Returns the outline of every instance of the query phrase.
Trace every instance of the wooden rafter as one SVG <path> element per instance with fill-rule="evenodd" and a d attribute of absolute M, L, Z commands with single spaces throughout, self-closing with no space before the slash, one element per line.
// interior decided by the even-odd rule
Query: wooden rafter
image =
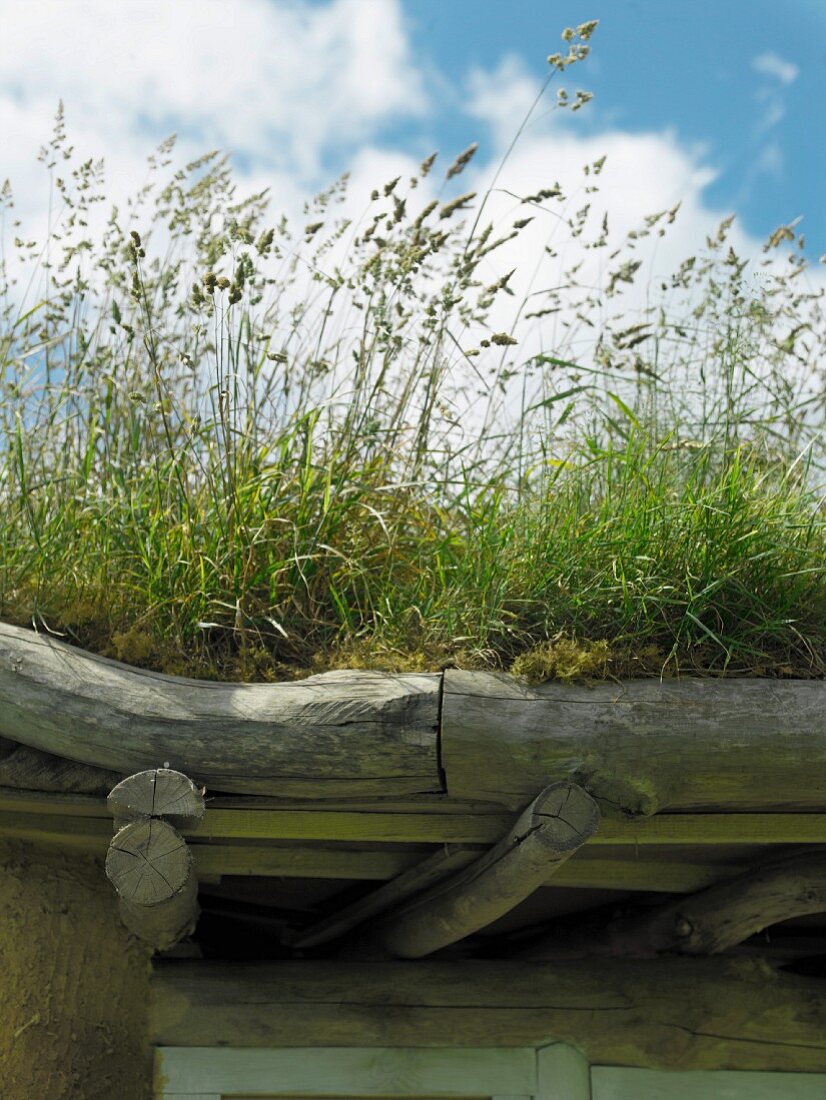
<path fill-rule="evenodd" d="M 826 911 L 826 852 L 817 850 L 780 859 L 711 886 L 695 894 L 613 920 L 603 927 L 580 928 L 567 934 L 557 925 L 520 953 L 520 958 L 539 960 L 591 956 L 653 957 L 668 953 L 692 955 L 719 954 L 740 944 L 751 936 L 781 921 Z"/>
<path fill-rule="evenodd" d="M 505 837 L 471 864 L 404 902 L 368 931 L 368 941 L 381 951 L 397 958 L 421 958 L 465 938 L 507 913 L 549 879 L 596 832 L 600 817 L 597 805 L 587 793 L 573 783 L 555 783 L 543 790 L 519 816 Z"/>

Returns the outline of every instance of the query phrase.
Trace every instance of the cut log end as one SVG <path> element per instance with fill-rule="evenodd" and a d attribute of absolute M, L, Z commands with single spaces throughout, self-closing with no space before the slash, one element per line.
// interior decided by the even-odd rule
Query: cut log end
<path fill-rule="evenodd" d="M 133 822 L 121 828 L 112 840 L 106 860 L 106 873 L 119 895 L 124 900 L 144 906 L 156 905 L 180 892 L 192 876 L 192 856 L 183 838 L 169 823 L 155 819 Z"/>
<path fill-rule="evenodd" d="M 133 774 L 116 785 L 110 792 L 107 804 L 116 820 L 127 821 L 146 817 L 167 819 L 179 828 L 190 827 L 198 823 L 203 817 L 205 810 L 203 794 L 189 777 L 178 771 L 167 768 L 156 768 Z"/>
<path fill-rule="evenodd" d="M 588 793 L 571 782 L 560 782 L 548 786 L 528 805 L 502 840 L 470 865 L 403 904 L 379 923 L 373 931 L 372 940 L 385 954 L 401 958 L 421 958 L 461 940 L 485 927 L 511 910 L 547 880 L 597 829 L 600 817 L 598 807 Z"/>
<path fill-rule="evenodd" d="M 534 801 L 530 808 L 531 824 L 538 829 L 537 835 L 543 846 L 554 852 L 561 854 L 576 850 L 596 831 L 600 820 L 600 811 L 595 801 L 583 788 L 572 782 L 560 782 L 547 787 Z"/>

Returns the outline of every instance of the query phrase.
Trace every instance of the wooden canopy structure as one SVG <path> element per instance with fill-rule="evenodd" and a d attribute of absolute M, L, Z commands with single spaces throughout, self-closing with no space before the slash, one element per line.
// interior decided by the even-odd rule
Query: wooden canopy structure
<path fill-rule="evenodd" d="M 139 670 L 77 650 L 51 637 L 0 624 L 0 840 L 16 850 L 106 861 L 100 884 L 117 900 L 120 921 L 154 954 L 151 1041 L 167 1046 L 307 1046 L 324 1036 L 329 1046 L 528 1046 L 555 1041 L 576 1045 L 594 1062 L 687 1069 L 826 1072 L 826 684 L 808 681 L 694 679 L 529 687 L 506 675 L 455 670 L 413 675 L 342 671 L 288 683 L 248 685 L 192 681 Z"/>

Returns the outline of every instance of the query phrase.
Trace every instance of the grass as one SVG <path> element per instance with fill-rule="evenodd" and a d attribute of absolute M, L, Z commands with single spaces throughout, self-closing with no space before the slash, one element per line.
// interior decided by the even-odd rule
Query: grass
<path fill-rule="evenodd" d="M 144 667 L 209 678 L 278 679 L 345 665 L 387 669 L 508 668 L 531 679 L 691 673 L 820 676 L 826 671 L 826 517 L 816 486 L 820 464 L 820 364 L 826 330 L 793 227 L 781 227 L 768 243 L 759 278 L 728 246 L 728 222 L 640 308 L 624 305 L 640 269 L 641 242 L 665 232 L 676 211 L 654 214 L 610 256 L 601 226 L 582 214 L 581 195 L 551 187 L 486 222 L 496 190 L 476 201 L 473 227 L 463 220 L 475 197 L 451 188 L 474 156 L 466 149 L 436 183 L 432 157 L 408 181 L 386 181 L 360 213 L 343 215 L 343 182 L 317 197 L 298 226 L 270 218 L 266 196 L 239 198 L 228 163 L 215 154 L 178 169 L 168 141 L 150 161 L 150 182 L 125 213 L 98 214 L 104 193 L 99 165 L 71 161 L 61 115 L 43 160 L 55 193 L 54 214 L 41 241 L 21 237 L 9 188 L 3 192 L 0 333 L 0 616 Z M 559 268 L 559 232 L 607 253 L 599 287 Z M 541 293 L 496 262 L 531 236 L 552 273 Z M 590 195 L 600 162 L 582 177 Z"/>

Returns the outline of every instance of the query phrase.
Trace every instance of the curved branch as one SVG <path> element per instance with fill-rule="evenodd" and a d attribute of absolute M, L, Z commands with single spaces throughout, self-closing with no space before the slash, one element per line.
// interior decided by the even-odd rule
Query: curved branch
<path fill-rule="evenodd" d="M 593 956 L 653 957 L 669 953 L 700 956 L 718 954 L 733 948 L 764 929 L 781 921 L 826 911 L 826 852 L 818 851 L 795 855 L 714 885 L 693 895 L 615 920 L 599 930 L 579 928 L 568 936 L 560 928 L 529 945 L 518 957 L 537 961 L 553 959 Z"/>

